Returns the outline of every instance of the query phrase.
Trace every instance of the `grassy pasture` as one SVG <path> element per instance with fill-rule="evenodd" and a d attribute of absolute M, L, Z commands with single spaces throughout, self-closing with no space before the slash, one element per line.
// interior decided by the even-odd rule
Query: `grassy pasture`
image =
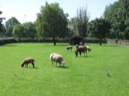
<path fill-rule="evenodd" d="M 58 45 L 54 47 L 52 43 L 44 43 L 46 44 L 38 43 L 20 43 L 18 44 L 9 44 L 2 46 L 0 46 L 0 96 L 128 96 L 129 94 L 129 47 L 125 46 L 104 45 L 100 46 L 95 44 L 89 44 L 90 47 L 91 45 L 92 50 L 89 54 L 88 52 L 88 57 L 86 57 L 80 56 L 76 58 L 74 53 L 75 47 L 75 45 L 72 52 L 70 51 L 68 52 L 65 48 L 67 44 L 56 44 Z M 65 68 L 55 67 L 57 66 L 52 66 L 50 60 L 49 61 L 49 56 L 51 52 L 56 52 L 62 54 L 66 63 Z M 28 68 L 21 68 L 21 63 L 25 57 L 29 57 L 28 56 L 34 57 L 36 61 L 35 64 L 36 68 L 33 69 L 31 64 Z M 106 72 L 108 71 L 111 76 L 112 77 L 107 77 Z"/>

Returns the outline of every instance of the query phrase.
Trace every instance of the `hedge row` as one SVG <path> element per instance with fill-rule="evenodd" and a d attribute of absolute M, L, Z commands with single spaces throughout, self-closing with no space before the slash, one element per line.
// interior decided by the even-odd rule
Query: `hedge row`
<path fill-rule="evenodd" d="M 12 38 L 8 38 L 6 39 L 0 39 L 0 45 L 2 45 L 10 43 L 18 43 L 22 42 L 27 43 L 50 43 L 54 41 L 51 39 L 18 39 Z M 85 43 L 98 43 L 101 42 L 97 39 L 87 39 L 86 38 Z M 70 39 L 57 39 L 56 42 L 59 43 L 70 43 Z M 107 41 L 106 40 L 102 40 L 102 43 L 107 43 Z"/>
<path fill-rule="evenodd" d="M 40 43 L 41 42 L 46 43 L 50 43 L 54 41 L 51 39 L 16 39 L 17 42 L 28 42 L 26 43 L 30 42 L 34 43 L 39 42 Z M 57 39 L 56 42 L 59 42 L 64 43 L 71 42 L 67 39 Z"/>
<path fill-rule="evenodd" d="M 100 43 L 100 41 L 99 39 L 87 39 L 86 38 L 85 43 Z M 107 40 L 105 39 L 101 41 L 103 43 L 107 43 Z"/>
<path fill-rule="evenodd" d="M 0 39 L 0 45 L 2 45 L 10 43 L 16 43 L 17 41 L 13 38 L 10 38 L 6 39 Z"/>

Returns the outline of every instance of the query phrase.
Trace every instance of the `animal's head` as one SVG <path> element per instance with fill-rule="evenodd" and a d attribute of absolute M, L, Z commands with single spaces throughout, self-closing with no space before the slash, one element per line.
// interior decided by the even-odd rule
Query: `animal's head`
<path fill-rule="evenodd" d="M 87 49 L 90 53 L 91 49 L 89 46 L 86 46 Z"/>
<path fill-rule="evenodd" d="M 61 61 L 61 66 L 64 67 L 65 62 L 63 61 Z"/>
<path fill-rule="evenodd" d="M 76 45 L 76 49 L 77 49 L 79 45 L 77 43 Z"/>
<path fill-rule="evenodd" d="M 78 55 L 78 50 L 75 50 L 75 54 L 77 58 Z"/>
<path fill-rule="evenodd" d="M 24 63 L 23 64 L 22 62 L 21 67 L 24 67 Z"/>
<path fill-rule="evenodd" d="M 90 53 L 91 49 L 91 48 L 87 48 L 87 49 Z"/>

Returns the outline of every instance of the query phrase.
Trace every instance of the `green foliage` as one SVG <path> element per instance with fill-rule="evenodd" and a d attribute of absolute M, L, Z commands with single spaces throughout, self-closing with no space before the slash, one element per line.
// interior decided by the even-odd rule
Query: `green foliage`
<path fill-rule="evenodd" d="M 17 41 L 13 38 L 4 38 L 0 39 L 0 45 L 3 45 L 11 43 L 16 43 Z"/>
<path fill-rule="evenodd" d="M 113 4 L 106 7 L 104 14 L 104 19 L 108 20 L 111 24 L 111 27 L 110 38 L 114 38 L 125 39 L 129 39 L 129 36 L 127 35 L 129 31 L 127 33 L 128 28 L 128 24 L 125 23 L 127 22 L 129 17 L 129 12 L 128 14 L 129 10 L 129 5 L 128 7 L 129 3 L 128 0 L 119 0 Z"/>
<path fill-rule="evenodd" d="M 29 39 L 33 39 L 37 37 L 37 34 L 35 26 L 32 22 L 25 22 L 27 23 L 19 24 L 15 25 L 13 29 L 13 35 L 18 38 L 20 39 L 21 38 Z"/>
<path fill-rule="evenodd" d="M 2 23 L 0 26 L 0 36 L 2 37 L 6 35 L 6 32 L 5 27 Z"/>
<path fill-rule="evenodd" d="M 83 9 L 81 7 L 78 11 L 77 9 L 77 26 L 79 35 L 83 37 L 86 37 L 87 27 L 87 26 L 89 19 L 87 12 L 87 9 Z"/>
<path fill-rule="evenodd" d="M 33 39 L 37 37 L 37 32 L 35 26 L 32 22 L 27 22 L 22 24 L 24 30 L 22 31 L 24 31 L 23 34 L 24 38 Z"/>
<path fill-rule="evenodd" d="M 16 38 L 20 38 L 24 37 L 23 34 L 23 30 L 24 30 L 23 26 L 20 25 L 22 24 L 16 24 L 13 29 L 13 36 L 18 37 Z"/>
<path fill-rule="evenodd" d="M 102 40 L 103 38 L 104 40 L 107 35 L 109 31 L 110 27 L 110 23 L 105 20 L 101 18 L 100 19 L 96 19 L 90 22 L 89 21 L 88 28 L 89 34 L 100 39 L 100 46 L 102 42 Z"/>
<path fill-rule="evenodd" d="M 2 17 L 4 18 L 0 17 L 0 36 L 4 36 L 5 34 L 5 28 L 3 24 L 2 25 L 2 21 L 6 18 Z M 0 11 L 0 16 L 2 13 L 2 11 Z"/>
<path fill-rule="evenodd" d="M 46 3 L 47 4 L 43 7 L 41 7 L 41 10 L 39 14 L 38 12 L 36 24 L 37 26 L 37 31 L 39 32 L 40 36 L 45 37 L 52 37 L 53 39 L 54 45 L 56 45 L 56 38 L 58 37 L 62 37 L 66 36 L 67 32 L 67 14 L 64 14 L 63 9 L 60 8 L 58 3 L 54 3 L 50 4 Z"/>
<path fill-rule="evenodd" d="M 79 36 L 77 24 L 77 19 L 78 18 L 74 17 L 69 20 L 68 28 L 69 27 L 70 32 L 71 36 L 70 34 L 71 38 L 73 36 Z"/>
<path fill-rule="evenodd" d="M 88 57 L 78 56 L 80 57 L 76 58 L 74 53 L 75 47 L 74 45 L 73 50 L 72 52 L 68 52 L 65 48 L 66 44 L 57 44 L 57 46 L 53 46 L 51 43 L 47 44 L 42 44 L 22 43 L 20 44 L 9 44 L 0 47 L 0 59 L 1 57 L 0 64 L 0 96 L 128 96 L 129 94 L 129 74 L 128 69 L 129 71 L 129 66 L 128 61 L 129 63 L 129 57 L 128 53 L 129 47 L 105 45 L 100 47 L 100 46 L 93 44 L 89 44 L 92 49 L 91 53 L 88 53 Z M 66 66 L 65 68 L 56 67 L 55 64 L 53 67 L 49 59 L 49 56 L 51 52 L 56 52 L 62 54 L 64 58 Z M 21 63 L 25 57 L 29 57 L 28 56 L 34 57 L 35 61 L 35 65 L 36 67 L 37 68 L 33 69 L 31 63 L 28 68 L 21 68 Z M 106 72 L 110 72 L 111 77 L 107 77 Z"/>
<path fill-rule="evenodd" d="M 71 34 L 71 36 L 77 36 L 86 37 L 87 33 L 87 26 L 89 19 L 87 12 L 87 9 L 86 9 L 81 8 L 77 10 L 77 16 L 70 19 L 69 23 L 69 27 Z"/>
<path fill-rule="evenodd" d="M 20 24 L 20 22 L 14 17 L 11 18 L 5 22 L 6 34 L 8 36 L 12 36 L 12 32 L 14 27 L 16 24 Z"/>

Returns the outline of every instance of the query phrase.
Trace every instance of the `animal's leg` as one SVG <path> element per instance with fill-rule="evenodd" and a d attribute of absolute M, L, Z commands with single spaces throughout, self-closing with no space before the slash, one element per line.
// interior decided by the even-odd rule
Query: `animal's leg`
<path fill-rule="evenodd" d="M 80 54 L 81 57 L 81 52 L 79 52 Z"/>
<path fill-rule="evenodd" d="M 32 62 L 33 69 L 35 67 L 34 62 Z"/>
<path fill-rule="evenodd" d="M 85 57 L 85 52 L 83 52 L 83 53 Z"/>
<path fill-rule="evenodd" d="M 85 55 L 87 58 L 87 51 L 85 51 Z"/>
<path fill-rule="evenodd" d="M 26 62 L 25 67 L 28 67 L 28 63 L 27 64 Z"/>
<path fill-rule="evenodd" d="M 53 61 L 51 61 L 52 63 L 52 67 L 53 65 Z"/>
<path fill-rule="evenodd" d="M 57 67 L 57 63 L 56 61 L 56 65 Z"/>
<path fill-rule="evenodd" d="M 86 52 L 86 58 L 87 56 L 87 50 Z"/>

